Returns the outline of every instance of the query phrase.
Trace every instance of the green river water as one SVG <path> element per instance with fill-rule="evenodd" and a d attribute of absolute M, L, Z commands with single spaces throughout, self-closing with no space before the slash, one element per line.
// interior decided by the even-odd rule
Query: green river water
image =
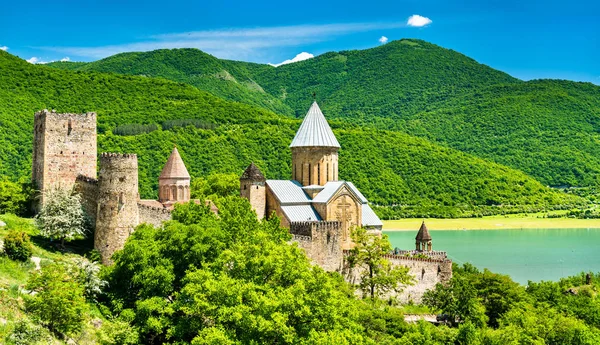
<path fill-rule="evenodd" d="M 486 268 L 493 272 L 510 275 L 513 280 L 525 285 L 527 281 L 556 280 L 562 277 L 578 274 L 583 271 L 596 273 L 600 272 L 600 228 L 595 229 L 536 229 L 502 230 L 458 230 L 430 231 L 432 238 L 433 249 L 446 251 L 450 259 L 459 264 L 468 262 L 481 269 Z M 414 249 L 416 232 L 398 231 L 386 232 L 393 247 L 404 249 Z"/>

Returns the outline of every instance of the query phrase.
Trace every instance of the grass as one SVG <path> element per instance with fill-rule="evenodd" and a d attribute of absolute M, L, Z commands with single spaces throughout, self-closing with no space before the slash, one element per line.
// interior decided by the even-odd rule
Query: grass
<path fill-rule="evenodd" d="M 516 214 L 518 215 L 498 216 L 493 216 L 477 218 L 437 219 L 426 219 L 426 224 L 429 230 L 478 230 L 501 229 L 524 229 L 547 228 L 596 228 L 600 229 L 600 219 L 551 218 L 543 218 L 543 214 Z M 404 219 L 383 221 L 383 231 L 414 231 L 418 230 L 423 220 L 422 218 L 406 218 Z"/>

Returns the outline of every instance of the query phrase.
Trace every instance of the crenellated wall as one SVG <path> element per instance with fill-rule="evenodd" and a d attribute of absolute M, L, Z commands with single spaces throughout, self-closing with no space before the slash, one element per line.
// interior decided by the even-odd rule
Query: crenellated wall
<path fill-rule="evenodd" d="M 407 303 L 411 301 L 415 303 L 420 303 L 425 292 L 435 288 L 436 284 L 441 283 L 447 283 L 452 277 L 452 261 L 445 258 L 428 258 L 412 257 L 401 255 L 390 254 L 384 256 L 393 266 L 404 266 L 409 268 L 409 274 L 414 278 L 413 285 L 405 286 L 401 293 L 391 293 L 388 297 L 394 295 L 401 303 Z M 363 267 L 359 267 L 351 268 L 346 266 L 344 269 L 344 274 L 350 283 L 357 284 L 360 282 L 360 277 Z M 349 251 L 344 251 L 344 256 L 349 255 Z"/>
<path fill-rule="evenodd" d="M 171 219 L 171 211 L 167 209 L 145 205 L 138 202 L 139 214 L 139 220 L 140 224 L 145 223 L 150 224 L 156 227 L 161 227 L 163 222 Z"/>
<path fill-rule="evenodd" d="M 342 268 L 343 258 L 343 254 L 341 244 L 341 222 L 337 221 L 321 221 L 317 222 L 314 221 L 310 222 L 294 222 L 290 224 L 290 232 L 292 235 L 292 241 L 298 243 L 299 247 L 305 250 L 307 257 L 327 271 L 338 271 Z"/>
<path fill-rule="evenodd" d="M 76 177 L 75 187 L 75 191 L 79 193 L 81 197 L 82 206 L 85 212 L 89 218 L 91 222 L 92 229 L 95 229 L 97 213 L 99 188 L 98 187 L 98 180 L 87 176 L 80 175 Z"/>

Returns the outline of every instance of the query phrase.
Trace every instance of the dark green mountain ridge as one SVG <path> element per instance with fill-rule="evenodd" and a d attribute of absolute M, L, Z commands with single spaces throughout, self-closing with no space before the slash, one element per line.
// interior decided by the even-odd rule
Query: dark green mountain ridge
<path fill-rule="evenodd" d="M 96 111 L 98 115 L 99 151 L 134 152 L 139 156 L 140 194 L 144 197 L 155 197 L 158 173 L 175 143 L 194 178 L 216 172 L 240 173 L 249 162 L 255 161 L 269 178 L 288 178 L 290 174 L 290 154 L 288 146 L 300 122 L 257 107 L 221 99 L 189 85 L 154 78 L 76 71 L 63 71 L 45 66 L 32 65 L 5 52 L 0 52 L 0 174 L 16 179 L 30 177 L 33 122 L 33 112 L 45 108 L 66 112 Z M 332 120 L 331 124 L 342 145 L 340 170 L 341 178 L 354 181 L 371 201 L 381 204 L 422 204 L 445 205 L 468 204 L 478 205 L 503 204 L 554 205 L 568 203 L 574 199 L 548 189 L 521 172 L 401 133 L 360 127 L 341 120 Z M 158 124 L 175 119 L 199 119 L 215 125 L 211 128 L 205 129 L 190 126 L 130 136 L 119 136 L 111 133 L 116 126 L 127 124 Z"/>
<path fill-rule="evenodd" d="M 311 59 L 278 67 L 217 59 L 193 49 L 164 50 L 146 53 L 126 53 L 78 66 L 76 70 L 94 70 L 119 73 L 153 75 L 184 82 L 225 98 L 265 107 L 252 99 L 243 99 L 243 95 L 229 96 L 221 89 L 233 89 L 215 74 L 217 70 L 224 71 L 240 80 L 249 80 L 289 109 L 266 107 L 281 114 L 301 116 L 315 91 L 322 108 L 329 118 L 341 118 L 365 126 L 395 130 L 417 136 L 521 170 L 545 184 L 555 186 L 585 186 L 600 183 L 600 87 L 587 83 L 551 80 L 522 81 L 484 65 L 462 54 L 419 40 L 405 39 L 370 49 L 327 53 Z M 195 80 L 190 66 L 204 71 L 202 80 Z M 53 67 L 70 68 L 69 63 L 56 63 Z M 169 60 L 169 69 L 165 68 L 164 60 Z M 175 78 L 173 68 L 179 73 Z"/>

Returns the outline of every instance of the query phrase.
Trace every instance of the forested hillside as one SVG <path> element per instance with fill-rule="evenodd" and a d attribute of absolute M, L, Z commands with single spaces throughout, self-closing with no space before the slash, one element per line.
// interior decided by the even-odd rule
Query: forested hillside
<path fill-rule="evenodd" d="M 98 115 L 99 151 L 132 152 L 139 154 L 141 197 L 155 197 L 158 174 L 175 143 L 194 178 L 217 172 L 240 173 L 253 160 L 269 178 L 288 178 L 290 174 L 290 154 L 288 146 L 300 122 L 257 107 L 224 100 L 185 84 L 145 77 L 57 70 L 46 66 L 32 65 L 5 52 L 0 52 L 0 173 L 15 179 L 30 176 L 33 123 L 33 112 L 46 108 L 64 112 L 96 111 Z M 365 128 L 340 120 L 330 122 L 341 143 L 340 177 L 355 182 L 371 201 L 381 204 L 418 204 L 453 205 L 460 204 L 489 205 L 493 204 L 548 205 L 571 203 L 573 199 L 544 187 L 538 182 L 518 171 L 499 165 L 401 133 Z M 112 132 L 127 126 L 134 135 L 122 136 Z"/>
<path fill-rule="evenodd" d="M 281 114 L 293 114 L 297 117 L 303 116 L 314 92 L 328 118 L 341 118 L 365 126 L 395 130 L 417 136 L 523 171 L 546 185 L 559 186 L 587 186 L 600 183 L 600 87 L 587 83 L 548 80 L 524 82 L 475 61 L 459 53 L 423 41 L 405 39 L 367 50 L 332 52 L 307 60 L 278 67 L 217 59 L 199 51 L 191 49 L 121 54 L 88 64 L 57 63 L 54 67 L 163 77 L 187 83 L 225 98 L 265 107 Z M 235 83 L 227 79 L 244 80 L 260 91 L 261 101 L 233 92 Z"/>

